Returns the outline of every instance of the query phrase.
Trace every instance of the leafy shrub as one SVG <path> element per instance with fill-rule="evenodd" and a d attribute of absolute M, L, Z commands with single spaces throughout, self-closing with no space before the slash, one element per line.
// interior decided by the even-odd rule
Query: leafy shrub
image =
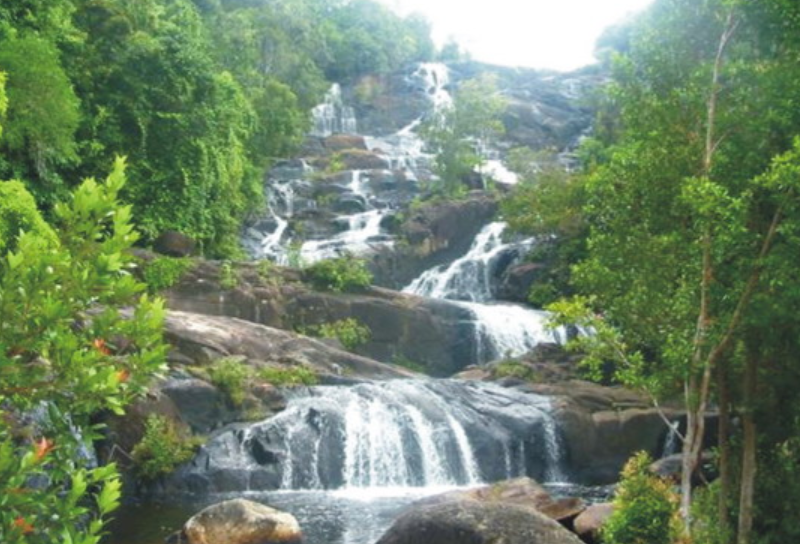
<path fill-rule="evenodd" d="M 319 378 L 314 370 L 305 366 L 293 366 L 280 368 L 268 367 L 262 368 L 258 373 L 258 377 L 274 385 L 280 386 L 314 385 L 319 382 Z"/>
<path fill-rule="evenodd" d="M 305 331 L 314 336 L 336 339 L 348 350 L 352 350 L 369 341 L 372 333 L 370 328 L 355 318 L 348 318 L 341 320 L 321 324 L 317 326 L 308 327 Z"/>
<path fill-rule="evenodd" d="M 239 279 L 232 263 L 226 260 L 220 264 L 219 277 L 220 286 L 224 289 L 228 290 L 233 289 L 239 285 Z"/>
<path fill-rule="evenodd" d="M 154 293 L 174 286 L 188 270 L 192 268 L 194 262 L 189 258 L 177 258 L 162 256 L 164 257 L 158 257 L 145 264 L 143 268 L 143 278 L 150 291 Z"/>
<path fill-rule="evenodd" d="M 89 469 L 79 453 L 84 446 L 75 438 L 75 427 L 87 441 L 100 438 L 90 419 L 98 412 L 108 410 L 120 414 L 128 400 L 145 391 L 154 373 L 163 369 L 166 348 L 162 341 L 163 303 L 141 294 L 146 288 L 128 272 L 133 263 L 128 250 L 138 237 L 131 226 L 130 208 L 119 204 L 118 195 L 125 183 L 124 160 L 118 159 L 110 176 L 103 184 L 87 178 L 66 201 L 53 209 L 54 229 L 48 229 L 33 215 L 30 220 L 39 225 L 18 237 L 12 250 L 6 245 L 0 256 L 0 316 L 15 316 L 0 327 L 0 505 L 0 540 L 3 544 L 65 542 L 97 544 L 103 529 L 103 519 L 118 505 L 120 485 L 114 465 Z M 34 444 L 19 442 L 19 435 L 31 432 L 19 428 L 15 415 L 41 405 L 48 406 L 48 419 L 36 432 Z M 19 186 L 2 184 L 23 200 L 29 199 Z M 0 197 L 0 209 L 7 210 L 16 203 Z M 117 308 L 128 305 L 133 310 L 125 318 Z"/>
<path fill-rule="evenodd" d="M 538 376 L 535 370 L 528 366 L 520 362 L 511 360 L 512 361 L 503 361 L 494 366 L 491 371 L 494 378 L 510 377 L 530 381 L 537 381 Z"/>
<path fill-rule="evenodd" d="M 368 287 L 372 281 L 372 273 L 367 269 L 365 260 L 355 258 L 351 256 L 342 257 L 320 261 L 307 268 L 305 272 L 306 278 L 317 288 L 335 292 L 354 291 Z"/>
<path fill-rule="evenodd" d="M 734 540 L 729 532 L 724 530 L 724 525 L 720 523 L 718 506 L 719 498 L 719 482 L 715 481 L 709 485 L 695 490 L 692 505 L 692 544 L 726 544 Z"/>
<path fill-rule="evenodd" d="M 34 234 L 52 244 L 56 243 L 56 237 L 54 232 L 41 216 L 38 210 L 34 199 L 21 182 L 17 181 L 0 182 L 0 256 L 15 249 L 17 236 L 23 231 Z"/>
<path fill-rule="evenodd" d="M 647 453 L 639 452 L 628 461 L 622 472 L 622 479 L 617 489 L 614 504 L 615 510 L 602 530 L 603 543 L 608 544 L 670 544 L 677 538 L 677 497 L 672 491 L 668 482 L 649 473 L 648 468 L 652 461 Z"/>
<path fill-rule="evenodd" d="M 138 473 L 142 478 L 151 480 L 170 473 L 179 465 L 188 461 L 192 458 L 199 444 L 198 440 L 184 437 L 178 431 L 173 422 L 162 416 L 156 415 L 151 415 L 146 419 L 144 435 L 141 440 L 133 449 L 132 455 Z"/>
<path fill-rule="evenodd" d="M 209 370 L 209 376 L 213 384 L 226 394 L 234 406 L 239 407 L 243 404 L 246 396 L 248 380 L 253 377 L 253 372 L 251 368 L 245 365 L 240 358 L 230 357 L 218 359 Z"/>

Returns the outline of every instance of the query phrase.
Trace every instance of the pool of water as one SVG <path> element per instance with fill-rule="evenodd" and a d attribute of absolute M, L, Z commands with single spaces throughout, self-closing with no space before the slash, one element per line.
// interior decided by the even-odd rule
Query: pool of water
<path fill-rule="evenodd" d="M 207 505 L 227 499 L 242 497 L 291 513 L 296 517 L 303 530 L 305 544 L 374 544 L 402 511 L 413 502 L 424 497 L 458 488 L 381 488 L 328 491 L 290 491 L 241 494 L 209 497 L 205 502 L 185 502 L 169 504 L 153 504 L 121 507 L 110 527 L 110 534 L 103 542 L 107 544 L 163 544 L 165 538 L 179 529 L 188 518 Z M 590 488 L 565 484 L 546 485 L 554 497 L 581 496 L 590 502 L 605 500 L 609 496 L 610 488 Z"/>

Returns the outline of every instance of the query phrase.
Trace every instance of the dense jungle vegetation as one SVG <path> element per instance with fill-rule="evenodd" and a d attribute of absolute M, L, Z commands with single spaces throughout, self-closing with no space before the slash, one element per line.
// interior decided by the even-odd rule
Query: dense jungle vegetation
<path fill-rule="evenodd" d="M 172 228 L 198 239 L 207 257 L 237 257 L 242 221 L 261 204 L 264 173 L 274 159 L 291 155 L 308 130 L 308 112 L 332 82 L 390 70 L 437 56 L 425 19 L 399 16 L 370 0 L 16 0 L 0 4 L 0 180 L 0 226 L 0 542 L 96 544 L 121 495 L 114 465 L 87 469 L 81 458 L 85 440 L 97 437 L 96 414 L 120 411 L 163 367 L 166 348 L 161 338 L 163 307 L 132 275 L 129 248 Z M 689 417 L 684 441 L 679 530 L 667 518 L 660 536 L 632 536 L 624 518 L 615 521 L 607 542 L 622 544 L 669 540 L 702 544 L 783 544 L 800 540 L 800 360 L 800 267 L 800 5 L 794 0 L 657 0 L 645 14 L 608 32 L 598 46 L 611 82 L 600 94 L 594 134 L 582 145 L 583 170 L 572 175 L 531 166 L 533 158 L 517 157 L 525 179 L 503 204 L 503 215 L 520 232 L 553 237 L 557 266 L 550 286 L 531 295 L 537 303 L 546 302 L 566 322 L 584 324 L 596 333 L 577 342 L 599 375 L 613 366 L 613 379 L 649 393 L 656 400 L 681 397 Z M 717 410 L 716 482 L 697 491 L 691 485 L 702 451 L 707 409 Z M 452 135 L 441 127 L 428 135 L 444 152 L 439 158 L 442 173 L 472 172 Z M 669 490 L 648 488 L 633 463 L 623 511 L 636 521 L 636 489 L 659 501 Z M 28 412 L 53 429 L 45 436 L 37 434 Z M 474 125 L 467 110 L 460 118 Z"/>

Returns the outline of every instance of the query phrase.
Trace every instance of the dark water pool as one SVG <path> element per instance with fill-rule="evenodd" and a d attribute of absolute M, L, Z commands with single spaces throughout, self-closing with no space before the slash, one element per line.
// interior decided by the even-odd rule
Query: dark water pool
<path fill-rule="evenodd" d="M 454 489 L 450 488 L 412 488 L 390 489 L 383 488 L 374 490 L 362 489 L 335 491 L 295 491 L 241 494 L 226 496 L 215 496 L 204 503 L 156 504 L 122 507 L 110 528 L 111 534 L 104 540 L 104 544 L 163 544 L 165 538 L 179 529 L 188 518 L 208 504 L 231 498 L 242 497 L 291 513 L 297 518 L 303 530 L 305 544 L 374 544 L 389 527 L 397 516 L 411 503 L 421 498 Z M 562 484 L 546 486 L 555 497 L 582 496 L 590 502 L 604 500 L 610 492 L 609 488 L 591 488 Z"/>

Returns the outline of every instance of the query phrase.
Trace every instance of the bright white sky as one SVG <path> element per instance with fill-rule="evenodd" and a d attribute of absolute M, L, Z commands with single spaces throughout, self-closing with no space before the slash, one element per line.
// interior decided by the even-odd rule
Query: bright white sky
<path fill-rule="evenodd" d="M 415 11 L 421 13 L 432 23 L 434 39 L 440 45 L 451 36 L 477 60 L 503 65 L 570 70 L 592 63 L 594 43 L 604 28 L 649 5 L 653 0 L 380 0 L 404 16 Z"/>

